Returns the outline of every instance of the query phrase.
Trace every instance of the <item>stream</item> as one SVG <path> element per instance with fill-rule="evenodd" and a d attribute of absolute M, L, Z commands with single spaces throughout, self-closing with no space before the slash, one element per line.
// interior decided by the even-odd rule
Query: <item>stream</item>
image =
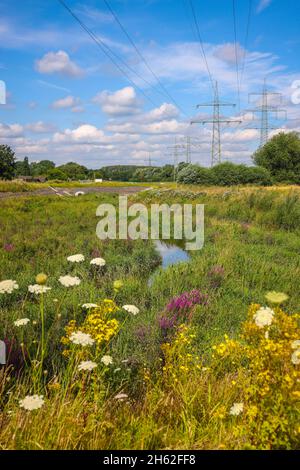
<path fill-rule="evenodd" d="M 156 249 L 159 253 L 162 259 L 162 263 L 160 267 L 151 275 L 148 281 L 148 285 L 151 286 L 153 282 L 155 277 L 160 270 L 161 269 L 165 270 L 168 266 L 177 264 L 181 262 L 187 262 L 190 260 L 190 256 L 186 250 L 177 245 L 175 241 L 167 241 L 155 240 L 155 245 Z"/>
<path fill-rule="evenodd" d="M 162 258 L 162 265 L 161 265 L 163 269 L 167 268 L 169 265 L 173 265 L 182 262 L 186 262 L 190 260 L 189 254 L 182 248 L 175 244 L 176 243 L 171 241 L 167 241 L 156 240 L 155 243 L 156 248 Z"/>

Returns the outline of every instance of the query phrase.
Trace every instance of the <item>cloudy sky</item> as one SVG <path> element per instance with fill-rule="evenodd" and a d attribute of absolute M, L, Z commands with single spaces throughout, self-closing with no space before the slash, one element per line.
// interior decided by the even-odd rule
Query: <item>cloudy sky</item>
<path fill-rule="evenodd" d="M 76 17 L 75 19 L 58 0 L 0 0 L 1 15 L 0 20 L 0 79 L 5 82 L 7 89 L 7 103 L 0 105 L 0 143 L 12 145 L 19 159 L 27 155 L 32 162 L 48 158 L 60 164 L 73 160 L 94 169 L 109 164 L 146 164 L 151 153 L 152 164 L 172 163 L 172 146 L 176 140 L 181 143 L 187 135 L 195 138 L 192 154 L 193 161 L 209 166 L 212 130 L 210 125 L 190 124 L 191 119 L 211 118 L 211 107 L 196 108 L 197 103 L 210 103 L 213 98 L 212 80 L 218 82 L 221 102 L 236 103 L 236 107 L 225 106 L 221 115 L 226 119 L 242 119 L 244 123 L 225 125 L 222 132 L 222 156 L 224 160 L 250 163 L 252 153 L 259 144 L 259 130 L 251 129 L 259 125 L 258 115 L 248 111 L 255 108 L 257 98 L 249 93 L 261 92 L 265 77 L 270 91 L 283 93 L 282 107 L 288 110 L 288 120 L 282 112 L 270 123 L 281 128 L 296 129 L 300 128 L 300 95 L 297 91 L 297 84 L 300 90 L 300 5 L 298 0 L 252 0 L 249 33 L 246 41 L 249 9 L 249 0 L 236 0 L 236 44 L 232 0 L 92 0 L 64 0 Z M 193 16 L 197 18 L 203 46 L 202 51 Z M 95 40 L 81 27 L 76 18 L 86 27 Z M 238 65 L 240 96 L 238 92 L 236 61 Z M 179 152 L 185 152 L 183 143 Z M 207 65 L 203 57 L 204 49 Z"/>

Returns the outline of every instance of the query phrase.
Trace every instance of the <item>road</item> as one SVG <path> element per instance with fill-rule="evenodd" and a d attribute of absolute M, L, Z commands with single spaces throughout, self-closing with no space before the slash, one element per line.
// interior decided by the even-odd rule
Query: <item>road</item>
<path fill-rule="evenodd" d="M 123 194 L 121 195 L 136 193 L 148 189 L 148 188 L 139 186 L 107 187 L 103 186 L 103 187 L 98 186 L 96 187 L 83 187 L 63 188 L 51 187 L 40 189 L 34 191 L 20 192 L 0 192 L 0 199 L 4 199 L 17 197 L 40 196 L 47 196 L 51 195 L 59 197 L 67 197 L 74 196 L 76 192 L 84 192 L 85 194 L 94 193 L 112 193 Z"/>

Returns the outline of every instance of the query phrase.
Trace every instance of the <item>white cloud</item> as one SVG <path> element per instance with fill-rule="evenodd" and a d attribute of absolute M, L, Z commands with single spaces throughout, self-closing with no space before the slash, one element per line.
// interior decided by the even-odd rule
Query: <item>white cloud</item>
<path fill-rule="evenodd" d="M 52 103 L 51 107 L 55 109 L 62 109 L 71 108 L 77 106 L 80 102 L 80 100 L 70 95 L 66 97 L 55 101 Z"/>
<path fill-rule="evenodd" d="M 84 143 L 89 144 L 94 143 L 106 143 L 107 139 L 103 131 L 99 129 L 92 125 L 84 124 L 73 130 L 67 129 L 63 132 L 55 133 L 52 140 L 56 143 L 65 143 L 63 142 L 72 143 Z"/>
<path fill-rule="evenodd" d="M 237 43 L 237 47 L 232 43 L 227 43 L 216 47 L 215 51 L 214 51 L 213 55 L 219 59 L 230 64 L 236 64 L 236 54 L 239 62 L 244 56 L 246 52 L 244 48 L 240 46 L 241 45 Z"/>
<path fill-rule="evenodd" d="M 183 132 L 187 129 L 187 123 L 182 123 L 174 119 L 168 120 L 158 121 L 146 124 L 134 122 L 120 123 L 109 123 L 105 128 L 111 132 L 139 134 L 171 134 Z"/>
<path fill-rule="evenodd" d="M 144 122 L 149 121 L 149 122 L 153 121 L 157 121 L 175 118 L 178 117 L 179 113 L 177 107 L 172 104 L 168 103 L 163 103 L 160 107 L 156 108 L 155 108 L 149 112 L 144 114 L 142 117 L 142 121 Z"/>
<path fill-rule="evenodd" d="M 55 126 L 51 124 L 45 123 L 43 121 L 39 121 L 25 125 L 25 129 L 31 132 L 39 134 L 40 133 L 50 133 L 55 131 Z"/>
<path fill-rule="evenodd" d="M 11 138 L 22 137 L 24 129 L 22 125 L 18 124 L 6 125 L 8 124 L 0 123 L 0 138 Z"/>
<path fill-rule="evenodd" d="M 134 114 L 138 112 L 141 104 L 139 100 L 136 95 L 135 89 L 132 87 L 125 87 L 122 89 L 118 90 L 115 92 L 103 91 L 99 93 L 93 98 L 93 102 L 100 105 L 103 112 L 111 116 L 124 116 Z"/>
<path fill-rule="evenodd" d="M 70 59 L 69 55 L 64 51 L 61 50 L 57 52 L 51 52 L 47 53 L 39 60 L 37 60 L 35 66 L 37 71 L 43 74 L 57 74 L 68 77 L 73 78 L 80 77 L 84 75 L 84 73 L 82 69 Z"/>
<path fill-rule="evenodd" d="M 259 13 L 266 9 L 271 4 L 272 0 L 260 0 L 258 5 L 257 8 L 257 13 Z"/>

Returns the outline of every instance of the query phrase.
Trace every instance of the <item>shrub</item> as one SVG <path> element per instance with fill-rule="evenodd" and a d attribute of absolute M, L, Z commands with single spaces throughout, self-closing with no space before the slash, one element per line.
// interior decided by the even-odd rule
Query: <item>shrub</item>
<path fill-rule="evenodd" d="M 66 174 L 64 172 L 57 168 L 52 168 L 47 174 L 47 180 L 53 180 L 66 181 L 68 178 Z"/>
<path fill-rule="evenodd" d="M 258 167 L 249 167 L 245 166 L 243 170 L 241 170 L 241 173 L 243 181 L 240 182 L 243 184 L 250 184 L 266 186 L 272 185 L 273 182 L 272 177 L 270 171 L 265 168 L 257 166 Z"/>
<path fill-rule="evenodd" d="M 213 185 L 215 181 L 212 173 L 211 169 L 198 166 L 199 165 L 188 165 L 181 169 L 178 173 L 177 178 L 177 182 L 187 184 L 209 185 Z"/>
<path fill-rule="evenodd" d="M 227 161 L 226 163 L 222 163 L 213 167 L 211 170 L 214 176 L 214 179 L 217 185 L 224 186 L 230 186 L 235 185 L 242 184 L 243 176 L 245 172 L 245 167 L 242 165 L 236 165 Z"/>

